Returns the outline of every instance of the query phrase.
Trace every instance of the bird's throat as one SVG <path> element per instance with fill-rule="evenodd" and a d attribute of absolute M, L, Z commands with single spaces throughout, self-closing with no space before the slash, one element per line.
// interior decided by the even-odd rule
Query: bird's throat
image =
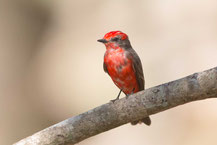
<path fill-rule="evenodd" d="M 120 48 L 117 44 L 113 43 L 109 43 L 105 44 L 107 50 L 114 49 L 120 49 Z"/>

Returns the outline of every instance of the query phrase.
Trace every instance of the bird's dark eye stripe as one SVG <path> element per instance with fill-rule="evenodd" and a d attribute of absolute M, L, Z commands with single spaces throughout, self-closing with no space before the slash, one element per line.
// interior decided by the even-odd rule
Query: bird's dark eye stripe
<path fill-rule="evenodd" d="M 120 39 L 117 37 L 110 39 L 113 41 L 118 41 Z"/>

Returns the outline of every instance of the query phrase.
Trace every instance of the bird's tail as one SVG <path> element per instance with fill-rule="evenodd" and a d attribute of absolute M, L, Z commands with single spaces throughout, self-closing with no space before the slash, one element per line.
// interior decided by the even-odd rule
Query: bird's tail
<path fill-rule="evenodd" d="M 150 117 L 145 117 L 145 118 L 135 121 L 131 122 L 132 125 L 135 125 L 139 123 L 140 125 L 140 123 L 144 123 L 149 126 L 151 125 L 151 121 Z"/>

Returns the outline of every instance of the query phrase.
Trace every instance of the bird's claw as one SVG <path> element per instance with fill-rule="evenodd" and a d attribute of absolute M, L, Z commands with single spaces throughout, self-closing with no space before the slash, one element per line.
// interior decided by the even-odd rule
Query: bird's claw
<path fill-rule="evenodd" d="M 126 97 L 127 100 L 131 94 L 127 94 Z"/>
<path fill-rule="evenodd" d="M 130 95 L 133 95 L 134 93 L 135 87 L 132 92 L 130 94 L 126 94 L 126 99 L 128 99 Z"/>
<path fill-rule="evenodd" d="M 109 101 L 113 103 L 116 101 L 120 99 L 118 98 L 114 99 Z"/>

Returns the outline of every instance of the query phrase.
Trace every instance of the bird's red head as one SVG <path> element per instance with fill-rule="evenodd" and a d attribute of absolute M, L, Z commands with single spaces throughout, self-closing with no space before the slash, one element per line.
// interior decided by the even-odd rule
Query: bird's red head
<path fill-rule="evenodd" d="M 108 41 L 112 39 L 113 38 L 118 37 L 122 40 L 124 40 L 128 38 L 128 36 L 124 33 L 120 31 L 112 31 L 110 32 L 106 34 L 104 34 L 106 35 L 102 38 Z"/>
<path fill-rule="evenodd" d="M 128 39 L 128 36 L 124 33 L 120 31 L 112 31 L 104 35 L 103 39 L 99 39 L 98 42 L 104 43 L 107 49 L 110 48 L 114 48 L 123 47 L 127 48 L 125 47 L 130 47 L 130 43 Z"/>

